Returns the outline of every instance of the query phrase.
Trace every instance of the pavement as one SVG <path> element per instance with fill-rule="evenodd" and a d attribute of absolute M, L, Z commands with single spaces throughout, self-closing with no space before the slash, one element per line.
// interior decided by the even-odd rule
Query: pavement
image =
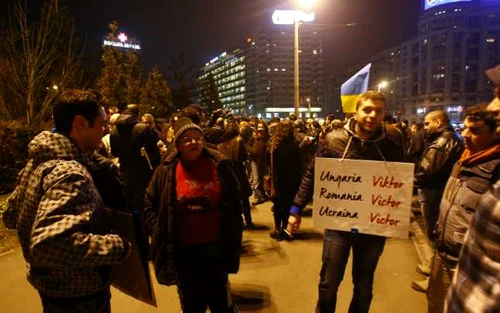
<path fill-rule="evenodd" d="M 270 201 L 255 207 L 252 212 L 257 229 L 245 231 L 244 236 L 242 261 L 239 273 L 230 277 L 234 298 L 241 312 L 257 312 L 274 313 L 278 312 L 295 313 L 314 312 L 317 296 L 317 286 L 321 264 L 322 241 L 323 237 L 322 230 L 312 228 L 312 217 L 304 217 L 300 239 L 290 242 L 277 242 L 268 237 L 273 221 Z M 410 282 L 415 279 L 419 280 L 424 277 L 416 273 L 415 268 L 426 255 L 425 241 L 420 242 L 423 234 L 419 231 L 418 218 L 412 224 L 412 239 L 388 239 L 375 275 L 374 294 L 370 313 L 420 313 L 428 310 L 425 295 L 411 290 Z M 0 313 L 28 313 L 41 312 L 41 305 L 38 295 L 25 279 L 25 263 L 19 249 L 15 249 L 12 253 L 0 257 L 0 276 L 2 280 L 0 287 Z M 154 312 L 181 312 L 175 287 L 160 286 L 153 278 L 155 292 L 159 307 L 155 308 L 140 302 L 113 288 L 112 293 L 112 310 L 116 313 L 139 312 L 143 313 Z M 351 280 L 351 262 L 349 261 L 345 277 L 338 294 L 337 312 L 347 312 L 352 293 L 353 286 Z"/>

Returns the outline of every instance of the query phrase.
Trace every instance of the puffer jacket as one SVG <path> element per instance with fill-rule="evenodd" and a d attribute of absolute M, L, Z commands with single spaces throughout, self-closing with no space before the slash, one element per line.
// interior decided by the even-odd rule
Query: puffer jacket
<path fill-rule="evenodd" d="M 146 228 L 152 238 L 151 250 L 157 279 L 160 284 L 169 285 L 176 284 L 174 223 L 174 209 L 176 197 L 175 170 L 181 156 L 177 153 L 173 153 L 167 156 L 155 172 L 149 186 L 146 191 L 144 212 Z M 204 148 L 203 152 L 213 160 L 221 183 L 222 195 L 221 233 L 219 242 L 223 257 L 220 265 L 222 270 L 228 273 L 236 273 L 239 268 L 239 255 L 241 247 L 243 224 L 242 218 L 241 197 L 238 181 L 232 169 L 230 160 L 215 150 Z"/>
<path fill-rule="evenodd" d="M 351 118 L 342 129 L 333 130 L 327 134 L 319 149 L 316 154 L 316 157 L 327 158 L 339 158 L 401 162 L 405 161 L 405 154 L 402 135 L 400 131 L 393 127 L 383 125 L 373 137 L 365 141 L 354 133 L 355 119 Z M 302 209 L 307 205 L 308 201 L 312 198 L 314 187 L 314 174 L 315 160 L 313 159 L 304 174 L 299 190 L 295 196 L 294 205 Z"/>
<path fill-rule="evenodd" d="M 452 172 L 458 171 L 458 175 L 454 175 L 448 179 L 440 205 L 440 212 L 438 222 L 436 226 L 437 250 L 444 259 L 453 263 L 457 262 L 464 242 L 466 234 L 482 195 L 487 192 L 496 181 L 500 179 L 500 153 L 481 163 L 469 167 L 465 166 L 460 167 L 460 163 L 456 164 Z"/>
<path fill-rule="evenodd" d="M 88 157 L 67 137 L 61 134 L 44 131 L 36 136 L 29 144 L 29 161 L 19 175 L 17 187 L 8 199 L 6 212 L 2 215 L 7 228 L 17 228 L 23 254 L 28 266 L 28 280 L 41 294 L 57 297 L 74 297 L 91 295 L 110 286 L 109 265 L 117 264 L 123 261 L 127 253 L 129 243 L 124 241 L 118 235 L 110 234 L 98 235 L 103 228 L 101 222 L 95 218 L 104 211 L 104 204 L 94 184 L 90 171 L 92 165 Z"/>
<path fill-rule="evenodd" d="M 444 187 L 454 165 L 460 157 L 464 149 L 464 145 L 462 140 L 454 130 L 449 126 L 445 126 L 441 131 L 433 135 L 428 138 L 429 145 L 423 152 L 420 160 L 417 164 L 415 172 L 415 185 L 420 188 L 427 189 L 441 189 Z"/>

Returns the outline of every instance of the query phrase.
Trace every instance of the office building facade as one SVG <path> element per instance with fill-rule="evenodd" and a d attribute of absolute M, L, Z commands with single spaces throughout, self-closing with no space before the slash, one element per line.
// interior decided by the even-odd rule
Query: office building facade
<path fill-rule="evenodd" d="M 281 26 L 275 25 L 271 30 L 259 32 L 247 40 L 247 100 L 257 116 L 264 118 L 269 118 L 273 116 L 285 117 L 294 111 L 294 34 L 293 25 Z M 301 25 L 299 40 L 299 58 L 300 92 L 299 107 L 301 116 L 317 116 L 323 111 L 324 101 L 322 55 L 322 41 L 320 33 L 307 25 Z"/>
<path fill-rule="evenodd" d="M 273 116 L 286 117 L 294 111 L 294 37 L 293 26 L 274 26 L 272 29 L 255 33 L 252 37 L 247 39 L 246 47 L 227 53 L 223 53 L 206 64 L 201 70 L 200 83 L 212 75 L 218 90 L 219 97 L 224 107 L 230 109 L 236 114 L 253 115 L 267 119 Z M 323 110 L 324 102 L 322 52 L 322 41 L 319 33 L 310 29 L 307 25 L 301 25 L 299 45 L 300 71 L 300 113 L 302 117 L 310 116 L 317 117 Z M 200 97 L 203 98 L 203 91 L 200 87 Z"/>
<path fill-rule="evenodd" d="M 244 50 L 237 49 L 229 53 L 224 52 L 211 60 L 201 69 L 201 74 L 198 79 L 199 87 L 199 93 L 202 100 L 208 90 L 203 89 L 207 86 L 206 81 L 211 77 L 215 83 L 220 101 L 225 109 L 229 109 L 235 114 L 247 115 L 252 113 L 247 106 L 246 95 L 246 64 Z"/>
<path fill-rule="evenodd" d="M 376 89 L 379 82 L 388 81 L 388 86 L 382 90 L 388 98 L 388 111 L 399 118 L 422 122 L 424 116 L 430 111 L 440 109 L 448 112 L 453 123 L 460 124 L 463 120 L 464 110 L 469 106 L 491 100 L 493 87 L 483 72 L 500 63 L 500 1 L 487 0 L 435 1 L 425 0 L 419 22 L 417 35 L 399 46 L 386 50 L 367 60 L 352 67 L 350 73 L 372 61 L 371 88 Z M 332 84 L 342 83 L 349 70 L 331 79 Z M 336 85 L 333 85 L 334 107 L 338 106 Z"/>

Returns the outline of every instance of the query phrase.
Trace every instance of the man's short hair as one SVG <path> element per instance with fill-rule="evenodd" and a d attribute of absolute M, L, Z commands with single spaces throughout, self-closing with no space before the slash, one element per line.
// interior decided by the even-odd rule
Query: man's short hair
<path fill-rule="evenodd" d="M 465 118 L 474 121 L 482 121 L 489 127 L 491 131 L 495 131 L 497 126 L 495 116 L 486 110 L 487 104 L 483 103 L 482 104 L 478 104 L 470 107 L 466 109 L 465 116 Z"/>
<path fill-rule="evenodd" d="M 102 108 L 100 104 L 101 98 L 99 94 L 90 90 L 70 89 L 65 89 L 53 107 L 53 115 L 56 131 L 62 134 L 69 135 L 71 132 L 74 118 L 79 115 L 89 122 L 89 126 L 93 128 L 96 117 L 98 117 Z"/>
<path fill-rule="evenodd" d="M 139 106 L 136 104 L 128 104 L 126 108 L 126 111 L 133 114 L 138 116 L 140 113 Z"/>
<path fill-rule="evenodd" d="M 436 119 L 441 121 L 445 124 L 449 124 L 450 122 L 448 114 L 445 111 L 441 110 L 435 110 L 430 112 L 425 116 L 433 120 L 437 120 Z"/>
<path fill-rule="evenodd" d="M 363 102 L 367 100 L 373 100 L 371 101 L 378 100 L 379 100 L 385 103 L 386 103 L 386 99 L 384 95 L 380 92 L 372 90 L 369 90 L 359 96 L 356 103 L 356 111 L 357 111 Z"/>
<path fill-rule="evenodd" d="M 201 119 L 200 112 L 197 107 L 196 105 L 191 105 L 185 108 L 180 111 L 179 117 L 186 117 L 188 118 L 197 125 L 200 125 L 201 123 Z"/>

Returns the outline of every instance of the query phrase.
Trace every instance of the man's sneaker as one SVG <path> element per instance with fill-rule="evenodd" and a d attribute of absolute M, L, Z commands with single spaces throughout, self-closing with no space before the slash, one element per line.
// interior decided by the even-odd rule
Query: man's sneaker
<path fill-rule="evenodd" d="M 416 267 L 416 272 L 425 276 L 429 276 L 430 274 L 430 268 L 427 266 L 420 264 L 419 263 Z"/>
<path fill-rule="evenodd" d="M 426 293 L 428 288 L 429 283 L 429 279 L 427 277 L 427 279 L 420 281 L 412 281 L 411 286 L 415 291 L 419 292 Z"/>

